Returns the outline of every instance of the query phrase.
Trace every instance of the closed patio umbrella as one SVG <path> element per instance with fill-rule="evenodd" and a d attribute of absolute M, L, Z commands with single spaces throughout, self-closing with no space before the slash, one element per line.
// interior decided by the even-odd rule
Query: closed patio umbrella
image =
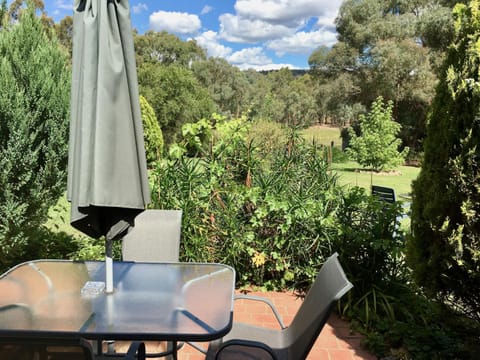
<path fill-rule="evenodd" d="M 111 243 L 125 234 L 129 227 L 134 225 L 134 217 L 142 212 L 150 200 L 139 98 L 132 30 L 131 26 L 128 0 L 75 0 L 74 7 L 72 85 L 71 100 L 71 116 L 69 146 L 67 196 L 71 204 L 71 225 L 93 238 L 105 237 L 106 245 L 106 292 L 113 292 L 111 254 Z"/>

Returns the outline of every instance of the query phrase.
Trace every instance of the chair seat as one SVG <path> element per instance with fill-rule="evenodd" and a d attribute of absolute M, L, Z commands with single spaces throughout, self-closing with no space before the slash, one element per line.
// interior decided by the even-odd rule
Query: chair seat
<path fill-rule="evenodd" d="M 223 344 L 225 348 L 219 350 L 215 359 L 218 360 L 272 360 L 276 360 L 277 358 L 275 354 L 264 344 L 259 342 L 251 342 L 245 347 L 244 342 L 240 342 L 233 340 Z"/>
<path fill-rule="evenodd" d="M 240 323 L 236 322 L 232 327 L 232 330 L 221 340 L 225 342 L 236 339 L 241 339 L 245 341 L 250 341 L 255 342 L 259 340 L 259 339 L 263 339 L 265 344 L 274 351 L 278 352 L 286 346 L 283 334 L 284 330 L 265 328 L 260 327 L 244 323 Z"/>

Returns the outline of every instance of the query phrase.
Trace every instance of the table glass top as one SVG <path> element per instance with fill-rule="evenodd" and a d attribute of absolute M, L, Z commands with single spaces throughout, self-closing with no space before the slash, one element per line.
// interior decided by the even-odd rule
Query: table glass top
<path fill-rule="evenodd" d="M 39 260 L 22 264 L 12 269 L 0 277 L 0 336 L 76 336 L 94 339 L 189 340 L 209 340 L 223 336 L 231 328 L 234 284 L 234 270 L 227 266 L 218 264 L 113 262 L 114 290 L 113 294 L 105 294 L 102 288 L 105 277 L 105 262 L 43 261 Z"/>

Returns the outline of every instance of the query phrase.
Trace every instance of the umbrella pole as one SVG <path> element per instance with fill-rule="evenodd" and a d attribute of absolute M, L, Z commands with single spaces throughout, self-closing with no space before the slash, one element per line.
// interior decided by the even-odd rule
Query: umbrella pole
<path fill-rule="evenodd" d="M 106 272 L 106 286 L 105 291 L 108 295 L 109 294 L 113 293 L 113 270 L 112 249 L 112 240 L 108 239 L 106 239 L 105 244 L 105 250 Z"/>

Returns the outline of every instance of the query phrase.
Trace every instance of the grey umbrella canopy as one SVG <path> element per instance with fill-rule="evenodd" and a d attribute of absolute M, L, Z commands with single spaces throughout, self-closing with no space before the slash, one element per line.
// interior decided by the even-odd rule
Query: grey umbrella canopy
<path fill-rule="evenodd" d="M 71 204 L 71 225 L 95 239 L 105 236 L 108 241 L 121 237 L 134 223 L 135 216 L 145 209 L 150 200 L 144 145 L 133 40 L 128 0 L 75 0 L 74 7 L 72 84 L 67 196 Z"/>

